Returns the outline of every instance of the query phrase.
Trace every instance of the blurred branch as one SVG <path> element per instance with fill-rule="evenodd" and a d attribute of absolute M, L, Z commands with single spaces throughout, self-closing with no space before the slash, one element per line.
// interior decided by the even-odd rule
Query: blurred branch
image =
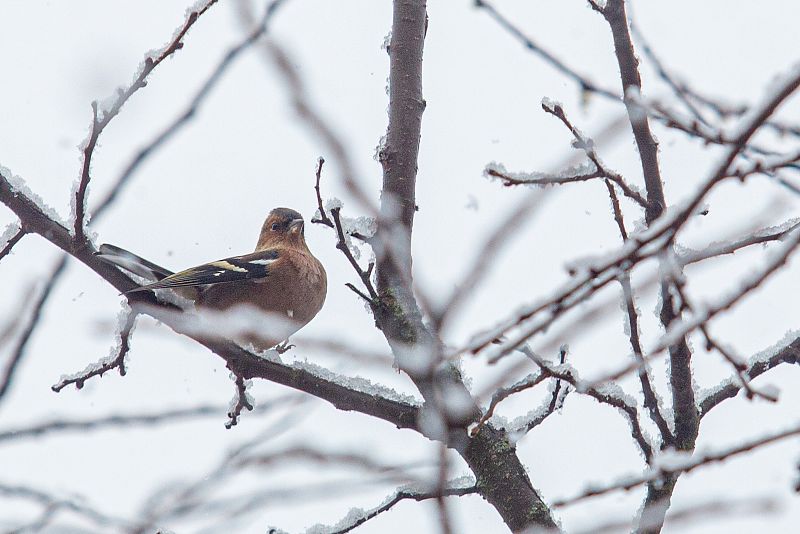
<path fill-rule="evenodd" d="M 183 39 L 188 31 L 201 16 L 217 2 L 217 0 L 208 0 L 204 4 L 189 12 L 183 25 L 176 33 L 172 39 L 162 50 L 148 54 L 141 65 L 137 74 L 131 85 L 125 89 L 119 88 L 115 100 L 107 105 L 100 105 L 96 100 L 91 104 L 93 116 L 91 130 L 83 150 L 83 164 L 80 179 L 76 187 L 74 203 L 75 209 L 73 234 L 78 242 L 85 240 L 85 207 L 87 191 L 90 179 L 91 160 L 99 137 L 114 117 L 116 117 L 125 103 L 139 90 L 147 85 L 147 79 L 151 72 L 167 58 L 183 47 Z"/>
<path fill-rule="evenodd" d="M 183 112 L 166 128 L 145 146 L 139 150 L 118 178 L 105 197 L 94 210 L 92 218 L 96 218 L 108 209 L 118 197 L 119 194 L 142 163 L 151 155 L 163 146 L 189 122 L 195 116 L 206 99 L 229 68 L 242 53 L 247 50 L 259 39 L 268 32 L 270 22 L 277 10 L 286 0 L 272 0 L 267 6 L 263 16 L 254 30 L 242 41 L 237 45 L 229 49 L 210 75 L 195 94 Z M 208 2 L 206 9 L 215 2 Z"/>
<path fill-rule="evenodd" d="M 753 245 L 776 241 L 781 241 L 789 237 L 791 233 L 800 230 L 800 221 L 795 220 L 791 220 L 777 227 L 765 228 L 737 240 L 720 243 L 712 243 L 705 248 L 700 250 L 684 250 L 678 256 L 678 260 L 683 266 L 734 253 L 742 249 Z"/>
<path fill-rule="evenodd" d="M 611 99 L 620 101 L 620 97 L 614 91 L 597 86 L 585 76 L 574 70 L 538 44 L 525 34 L 508 19 L 502 15 L 488 2 L 484 0 L 475 0 L 475 6 L 485 11 L 490 16 L 505 30 L 525 46 L 529 50 L 540 57 L 547 63 L 563 74 L 577 83 L 581 91 L 599 94 Z"/>
<path fill-rule="evenodd" d="M 76 431 L 80 432 L 137 426 L 149 426 L 180 421 L 185 421 L 197 418 L 216 417 L 225 412 L 227 407 L 219 405 L 202 405 L 193 407 L 169 410 L 148 414 L 113 415 L 94 419 L 80 420 L 59 419 L 32 426 L 0 431 L 0 442 L 6 442 L 30 438 L 35 438 L 47 434 L 53 434 Z M 255 412 L 266 412 L 270 406 L 260 407 Z M 274 403 L 275 399 L 269 402 Z"/>
<path fill-rule="evenodd" d="M 681 454 L 665 459 L 661 459 L 663 463 L 659 465 L 658 458 L 655 466 L 647 470 L 641 475 L 628 477 L 618 482 L 602 486 L 596 485 L 576 496 L 555 501 L 553 506 L 560 507 L 574 504 L 589 498 L 620 490 L 629 490 L 645 483 L 657 481 L 664 478 L 672 478 L 677 475 L 689 472 L 701 467 L 733 457 L 800 434 L 800 425 L 796 425 L 783 431 L 770 434 L 760 438 L 749 440 L 740 445 L 731 447 L 714 452 L 695 452 L 691 455 Z"/>
<path fill-rule="evenodd" d="M 67 510 L 85 519 L 98 526 L 111 526 L 121 528 L 126 528 L 131 525 L 130 521 L 103 513 L 83 502 L 85 498 L 77 498 L 73 499 L 60 497 L 43 491 L 39 489 L 25 486 L 0 483 L 0 495 L 8 498 L 21 499 L 36 502 L 48 510 L 47 517 L 49 521 L 57 511 Z"/>
<path fill-rule="evenodd" d="M 0 382 L 0 402 L 10 389 L 15 373 L 25 354 L 28 343 L 41 321 L 44 308 L 53 289 L 60 278 L 61 274 L 65 271 L 68 255 L 63 253 L 32 306 L 28 321 L 16 342 L 9 358 L 5 364 Z"/>

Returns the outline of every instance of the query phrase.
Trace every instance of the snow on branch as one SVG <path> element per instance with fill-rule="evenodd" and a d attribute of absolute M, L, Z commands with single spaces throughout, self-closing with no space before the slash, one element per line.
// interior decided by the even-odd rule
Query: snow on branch
<path fill-rule="evenodd" d="M 86 381 L 95 376 L 101 376 L 106 372 L 116 368 L 123 377 L 126 373 L 126 358 L 130 349 L 130 340 L 135 324 L 137 314 L 125 302 L 118 316 L 117 343 L 111 350 L 110 355 L 90 365 L 80 372 L 68 375 L 62 375 L 60 380 L 50 388 L 55 392 L 59 392 L 69 385 L 74 384 L 77 389 L 82 389 Z"/>
<path fill-rule="evenodd" d="M 26 233 L 19 223 L 10 223 L 0 236 L 0 261 L 8 255 L 16 244 L 22 239 Z"/>
<path fill-rule="evenodd" d="M 752 356 L 747 360 L 744 375 L 749 381 L 783 363 L 796 364 L 800 361 L 800 331 L 791 331 L 780 341 L 774 345 Z M 741 384 L 736 378 L 732 377 L 723 381 L 714 388 L 701 392 L 699 406 L 701 418 L 725 400 L 735 397 L 743 389 Z"/>
<path fill-rule="evenodd" d="M 225 428 L 229 429 L 238 424 L 241 413 L 244 408 L 251 412 L 255 406 L 254 399 L 248 390 L 252 385 L 252 380 L 246 380 L 240 375 L 232 373 L 236 389 L 234 396 L 231 401 L 227 412 L 228 420 L 225 424 Z"/>
<path fill-rule="evenodd" d="M 746 277 L 739 282 L 739 288 L 711 305 L 699 306 L 690 320 L 674 322 L 654 347 L 650 354 L 657 353 L 664 350 L 677 339 L 704 325 L 717 315 L 732 308 L 740 300 L 763 283 L 772 275 L 787 263 L 790 256 L 800 245 L 800 232 L 793 232 L 785 238 L 783 247 L 771 256 L 762 268 Z"/>
<path fill-rule="evenodd" d="M 738 239 L 720 242 L 714 242 L 699 250 L 679 249 L 677 260 L 683 266 L 734 253 L 749 246 L 776 241 L 782 241 L 800 229 L 800 219 L 794 218 L 776 226 L 763 228 Z"/>

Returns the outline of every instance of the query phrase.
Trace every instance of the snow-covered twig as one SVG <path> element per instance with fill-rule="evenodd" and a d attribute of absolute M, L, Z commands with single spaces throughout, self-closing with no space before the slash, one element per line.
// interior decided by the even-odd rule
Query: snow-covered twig
<path fill-rule="evenodd" d="M 622 176 L 607 167 L 597 155 L 594 141 L 583 134 L 579 129 L 575 127 L 567 117 L 561 104 L 547 101 L 543 101 L 542 108 L 548 113 L 559 119 L 570 131 L 575 138 L 574 146 L 584 151 L 588 158 L 595 166 L 595 173 L 598 173 L 600 177 L 606 178 L 616 184 L 625 195 L 633 200 L 643 208 L 647 209 L 648 205 L 648 201 L 637 191 L 631 186 L 626 183 Z"/>
<path fill-rule="evenodd" d="M 766 243 L 774 241 L 782 241 L 792 233 L 796 231 L 800 230 L 800 220 L 793 219 L 775 227 L 764 228 L 756 231 L 751 234 L 735 240 L 718 243 L 712 243 L 700 250 L 683 250 L 678 254 L 677 259 L 680 264 L 684 266 L 725 255 L 732 254 L 742 249 L 753 245 Z"/>
<path fill-rule="evenodd" d="M 111 354 L 95 363 L 88 366 L 83 371 L 70 375 L 65 375 L 51 388 L 54 392 L 59 392 L 69 385 L 74 384 L 77 389 L 82 389 L 86 381 L 95 376 L 102 376 L 105 372 L 117 368 L 121 376 L 125 376 L 127 371 L 125 361 L 130 349 L 130 340 L 136 320 L 137 313 L 125 304 L 120 314 L 117 335 L 119 339 L 116 346 L 112 350 Z"/>
<path fill-rule="evenodd" d="M 790 256 L 800 245 L 800 232 L 795 232 L 785 237 L 783 248 L 772 255 L 760 270 L 741 281 L 737 290 L 722 298 L 717 303 L 699 308 L 690 320 L 673 323 L 650 353 L 660 352 L 670 345 L 676 337 L 682 337 L 694 330 L 708 323 L 712 318 L 736 305 L 742 298 L 758 287 L 777 271 L 786 264 Z"/>
<path fill-rule="evenodd" d="M 133 82 L 126 88 L 118 88 L 116 96 L 110 103 L 101 104 L 96 101 L 92 102 L 92 123 L 89 136 L 86 140 L 83 149 L 83 163 L 80 178 L 75 188 L 74 197 L 74 218 L 73 235 L 79 242 L 85 238 L 85 203 L 90 177 L 92 157 L 99 137 L 110 122 L 120 111 L 124 105 L 137 91 L 146 86 L 148 77 L 153 70 L 167 58 L 183 47 L 183 39 L 188 31 L 201 16 L 217 2 L 217 0 L 209 0 L 196 9 L 189 11 L 183 24 L 175 33 L 169 43 L 162 49 L 148 53 L 134 78 Z"/>
<path fill-rule="evenodd" d="M 497 406 L 501 402 L 512 395 L 534 387 L 542 382 L 549 377 L 548 373 L 542 369 L 537 373 L 530 374 L 525 378 L 508 387 L 499 389 L 493 394 L 489 405 L 486 411 L 477 423 L 469 431 L 470 435 L 474 437 L 480 430 L 483 425 L 492 417 Z"/>
<path fill-rule="evenodd" d="M 557 365 L 550 363 L 526 346 L 521 349 L 527 356 L 539 366 L 542 371 L 552 377 L 557 378 L 571 385 L 577 393 L 581 393 L 593 398 L 599 402 L 616 408 L 625 416 L 629 423 L 632 436 L 649 464 L 653 454 L 653 448 L 642 429 L 638 417 L 638 412 L 635 399 L 623 393 L 619 387 L 611 384 L 606 384 L 598 386 L 591 385 L 580 379 L 577 370 L 571 365 L 565 362 Z"/>
<path fill-rule="evenodd" d="M 468 477 L 466 485 L 463 478 L 449 481 L 446 488 L 442 491 L 414 489 L 410 487 L 406 488 L 399 488 L 396 492 L 389 496 L 379 505 L 374 508 L 366 510 L 355 508 L 350 511 L 347 516 L 332 526 L 316 525 L 307 530 L 306 534 L 344 534 L 367 522 L 382 513 L 387 511 L 403 500 L 414 500 L 418 502 L 438 498 L 442 496 L 446 497 L 453 496 L 462 496 L 477 493 L 478 491 L 473 479 Z"/>
<path fill-rule="evenodd" d="M 135 172 L 146 159 L 165 144 L 193 118 L 197 115 L 198 110 L 228 69 L 241 54 L 247 50 L 268 31 L 269 23 L 279 7 L 286 0 L 272 0 L 267 6 L 262 18 L 253 31 L 238 44 L 229 49 L 206 80 L 192 98 L 182 113 L 152 140 L 138 151 L 117 179 L 102 201 L 99 202 L 92 214 L 92 219 L 96 219 L 114 203 L 123 187 L 128 183 Z"/>
<path fill-rule="evenodd" d="M 225 428 L 229 429 L 238 424 L 242 410 L 246 409 L 251 412 L 254 408 L 254 404 L 253 399 L 247 390 L 252 384 L 252 380 L 246 380 L 243 376 L 234 373 L 234 381 L 236 389 L 234 396 L 231 401 L 227 414 L 229 419 L 225 424 Z"/>
<path fill-rule="evenodd" d="M 783 363 L 796 364 L 800 361 L 800 334 L 796 332 L 790 332 L 787 337 L 789 342 L 781 342 L 776 345 L 749 358 L 744 372 L 745 376 L 749 381 Z M 742 388 L 742 384 L 733 377 L 722 382 L 716 387 L 705 393 L 698 403 L 701 418 L 725 400 L 735 397 Z"/>
<path fill-rule="evenodd" d="M 6 229 L 0 236 L 0 256 L 0 261 L 8 255 L 16 244 L 23 238 L 26 232 L 21 225 L 12 223 Z"/>

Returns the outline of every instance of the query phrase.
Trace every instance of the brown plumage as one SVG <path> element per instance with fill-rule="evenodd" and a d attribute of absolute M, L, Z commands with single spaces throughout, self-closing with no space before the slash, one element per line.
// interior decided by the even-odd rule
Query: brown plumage
<path fill-rule="evenodd" d="M 217 310 L 227 310 L 235 306 L 250 305 L 279 319 L 272 327 L 267 323 L 264 329 L 246 336 L 242 340 L 253 342 L 258 348 L 266 349 L 284 340 L 308 323 L 320 310 L 326 298 L 327 282 L 325 269 L 309 250 L 304 238 L 304 221 L 299 212 L 286 208 L 277 208 L 271 211 L 264 223 L 254 253 L 231 257 L 173 273 L 122 249 L 108 245 L 101 246 L 98 255 L 103 259 L 136 274 L 156 281 L 128 292 L 158 289 L 174 289 L 195 301 L 199 307 Z"/>

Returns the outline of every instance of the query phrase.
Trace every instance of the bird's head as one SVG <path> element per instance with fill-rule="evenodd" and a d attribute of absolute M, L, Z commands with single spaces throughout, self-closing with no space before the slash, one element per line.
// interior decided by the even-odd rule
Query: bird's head
<path fill-rule="evenodd" d="M 302 215 L 296 211 L 288 208 L 276 208 L 271 211 L 263 224 L 257 245 L 256 251 L 280 245 L 306 247 L 304 236 L 304 221 Z"/>

